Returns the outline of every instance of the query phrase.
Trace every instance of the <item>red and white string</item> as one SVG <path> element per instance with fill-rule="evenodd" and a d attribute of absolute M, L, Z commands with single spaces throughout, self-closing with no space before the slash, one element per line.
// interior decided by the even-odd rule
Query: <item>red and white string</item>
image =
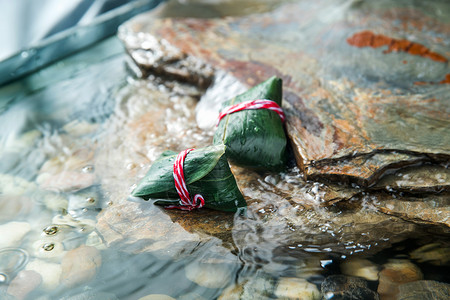
<path fill-rule="evenodd" d="M 178 194 L 180 198 L 180 205 L 176 205 L 166 206 L 167 209 L 177 209 L 190 211 L 194 209 L 203 207 L 205 204 L 205 200 L 200 194 L 196 194 L 192 199 L 190 196 L 186 184 L 184 174 L 184 161 L 188 153 L 195 149 L 188 149 L 179 153 L 177 157 L 173 166 L 173 175 L 176 189 Z"/>
<path fill-rule="evenodd" d="M 229 114 L 244 110 L 253 109 L 267 109 L 276 112 L 279 116 L 282 122 L 285 122 L 285 116 L 283 111 L 281 107 L 275 102 L 271 100 L 261 99 L 256 100 L 248 101 L 229 106 L 224 109 L 220 114 L 218 119 L 217 126 L 222 118 Z"/>

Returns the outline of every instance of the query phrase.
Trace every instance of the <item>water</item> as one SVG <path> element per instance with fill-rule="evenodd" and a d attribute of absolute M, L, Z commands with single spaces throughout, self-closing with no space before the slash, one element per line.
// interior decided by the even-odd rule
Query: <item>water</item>
<path fill-rule="evenodd" d="M 197 126 L 198 112 L 204 109 L 213 114 L 205 103 L 211 95 L 226 94 L 243 88 L 228 77 L 225 85 L 213 85 L 197 107 L 199 91 L 189 86 L 157 79 L 137 80 L 126 65 L 127 57 L 117 40 L 112 38 L 84 52 L 1 89 L 0 118 L 0 231 L 0 298 L 8 299 L 6 293 L 16 293 L 13 286 L 22 284 L 31 287 L 27 299 L 73 299 L 77 295 L 83 295 L 88 299 L 137 299 L 152 294 L 163 294 L 178 299 L 228 299 L 282 298 L 289 290 L 300 287 L 318 292 L 323 281 L 332 274 L 353 273 L 369 264 L 369 289 L 377 291 L 378 282 L 372 278 L 392 258 L 415 264 L 424 278 L 449 283 L 450 279 L 446 271 L 450 263 L 450 247 L 446 232 L 432 226 L 420 225 L 380 213 L 377 209 L 378 199 L 357 188 L 306 181 L 291 159 L 288 170 L 278 173 L 255 172 L 232 165 L 237 182 L 249 205 L 247 215 L 216 212 L 205 210 L 189 213 L 163 210 L 149 202 L 129 198 L 130 192 L 152 163 L 165 150 L 181 151 L 189 147 L 203 147 L 211 144 L 213 131 L 206 121 L 204 126 Z M 334 203 L 337 194 L 347 193 L 348 200 Z M 295 282 L 287 289 L 281 288 L 290 282 Z"/>

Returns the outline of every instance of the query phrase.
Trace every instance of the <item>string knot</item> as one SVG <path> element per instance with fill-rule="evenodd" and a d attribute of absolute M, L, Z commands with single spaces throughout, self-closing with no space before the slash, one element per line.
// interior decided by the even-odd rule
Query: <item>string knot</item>
<path fill-rule="evenodd" d="M 180 205 L 173 205 L 165 207 L 168 209 L 177 209 L 190 211 L 194 209 L 203 207 L 205 205 L 205 201 L 203 197 L 199 194 L 193 195 L 195 196 L 191 198 L 187 189 L 184 174 L 184 162 L 187 155 L 190 152 L 195 149 L 186 149 L 178 154 L 173 166 L 173 174 L 175 185 L 175 187 L 180 198 Z"/>

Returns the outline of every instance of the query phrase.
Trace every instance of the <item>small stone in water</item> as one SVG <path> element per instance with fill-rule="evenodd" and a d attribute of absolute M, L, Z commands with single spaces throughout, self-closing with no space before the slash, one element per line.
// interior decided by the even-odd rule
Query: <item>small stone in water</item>
<path fill-rule="evenodd" d="M 91 280 L 96 274 L 101 265 L 102 261 L 101 255 L 99 251 L 94 247 L 86 246 L 81 246 L 77 248 L 70 251 L 63 257 L 62 262 L 62 270 L 61 283 L 68 287 L 72 287 L 84 282 Z"/>
<path fill-rule="evenodd" d="M 91 203 L 95 203 L 95 198 L 91 197 L 87 197 L 89 198 L 86 198 L 86 202 Z"/>
<path fill-rule="evenodd" d="M 320 293 L 316 286 L 310 283 L 304 279 L 298 278 L 280 278 L 279 282 L 276 288 L 275 293 L 276 296 L 281 299 L 293 299 L 316 300 L 320 299 Z"/>
<path fill-rule="evenodd" d="M 11 222 L 4 224 L 0 225 L 0 248 L 5 248 L 18 246 L 21 242 L 22 238 L 31 230 L 30 224 L 26 222 Z"/>
<path fill-rule="evenodd" d="M 399 286 L 405 283 L 416 281 L 423 279 L 422 273 L 418 267 L 414 264 L 406 260 L 401 260 L 391 260 L 383 266 L 383 270 L 379 274 L 379 279 L 378 292 L 382 298 L 391 299 L 396 299 L 397 295 L 399 291 Z"/>
<path fill-rule="evenodd" d="M 361 277 L 367 280 L 374 281 L 378 280 L 378 266 L 366 259 L 354 258 L 356 259 L 351 259 L 344 261 L 341 265 L 341 270 L 344 275 L 352 276 Z"/>
<path fill-rule="evenodd" d="M 398 299 L 401 300 L 446 300 L 450 299 L 450 284 L 436 281 L 428 280 L 420 280 L 400 285 L 399 290 Z"/>
<path fill-rule="evenodd" d="M 187 278 L 201 286 L 209 288 L 222 288 L 227 285 L 231 278 L 232 273 L 230 269 L 226 265 L 220 264 L 211 264 L 194 262 L 185 267 L 185 269 Z"/>
<path fill-rule="evenodd" d="M 26 298 L 28 294 L 38 287 L 42 282 L 42 276 L 38 273 L 34 271 L 24 270 L 19 272 L 15 278 L 11 282 L 7 290 L 7 293 L 13 296 L 18 300 L 22 300 Z"/>
<path fill-rule="evenodd" d="M 324 299 L 357 299 L 374 300 L 378 300 L 379 298 L 378 294 L 371 290 L 367 287 L 367 283 L 363 278 L 341 275 L 331 275 L 326 278 L 322 283 L 321 287 L 321 291 Z"/>
<path fill-rule="evenodd" d="M 49 263 L 39 259 L 35 259 L 26 266 L 26 270 L 34 271 L 41 275 L 42 279 L 42 285 L 45 290 L 50 290 L 56 288 L 59 284 L 59 280 L 61 275 L 62 269 L 60 264 L 53 263 Z"/>

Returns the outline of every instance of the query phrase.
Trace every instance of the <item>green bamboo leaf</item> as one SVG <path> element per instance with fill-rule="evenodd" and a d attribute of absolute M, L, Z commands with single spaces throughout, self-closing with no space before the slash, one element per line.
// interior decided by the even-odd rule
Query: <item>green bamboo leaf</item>
<path fill-rule="evenodd" d="M 238 188 L 234 177 L 229 167 L 228 162 L 225 156 L 225 145 L 217 145 L 191 151 L 186 157 L 184 164 L 184 173 L 187 186 L 190 195 L 201 194 L 205 200 L 205 206 L 214 209 L 226 211 L 236 211 L 237 208 L 246 206 L 246 203 Z M 164 200 L 157 200 L 155 204 L 163 205 L 178 204 L 178 195 L 175 188 L 173 173 L 173 164 L 178 153 L 171 151 L 166 151 L 151 167 L 147 174 L 140 182 L 131 195 L 148 199 L 166 199 Z"/>
<path fill-rule="evenodd" d="M 255 168 L 276 169 L 282 168 L 286 163 L 286 137 L 281 119 L 275 112 L 265 109 L 260 109 L 256 110 L 245 110 L 225 116 L 220 122 L 214 136 L 213 144 L 225 144 L 227 157 L 236 163 L 241 165 Z M 281 106 L 282 98 L 282 80 L 276 77 L 273 77 L 260 84 L 224 103 L 224 107 L 247 101 L 259 99 L 266 99 L 274 101 Z"/>

